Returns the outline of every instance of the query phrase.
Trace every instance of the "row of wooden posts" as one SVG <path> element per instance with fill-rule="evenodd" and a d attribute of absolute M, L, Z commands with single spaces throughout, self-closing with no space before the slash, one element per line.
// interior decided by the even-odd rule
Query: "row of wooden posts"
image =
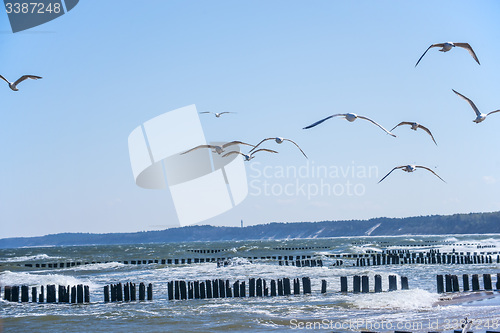
<path fill-rule="evenodd" d="M 56 285 L 40 286 L 40 293 L 37 292 L 37 287 L 31 287 L 31 302 L 36 303 L 43 303 L 44 301 L 47 303 L 89 303 L 89 286 L 80 284 L 75 286 L 63 286 L 59 285 L 57 289 L 58 290 L 57 294 L 58 298 L 56 298 Z M 4 300 L 12 302 L 29 302 L 30 289 L 29 286 L 24 285 L 20 286 L 4 286 Z M 46 288 L 46 299 L 44 294 Z"/>
<path fill-rule="evenodd" d="M 136 301 L 137 292 L 136 283 L 128 282 L 124 284 L 120 283 L 108 285 L 104 286 L 104 302 L 119 302 L 126 301 L 124 302 Z M 150 282 L 147 286 L 141 282 L 139 285 L 139 301 L 146 301 L 146 295 L 148 301 L 153 301 L 153 286 Z"/>
<path fill-rule="evenodd" d="M 295 260 L 279 260 L 278 263 L 281 266 L 286 266 L 307 267 L 322 267 L 324 262 L 320 259 L 307 259 L 299 260 L 301 259 L 297 259 Z M 227 259 L 229 260 L 225 260 L 217 261 L 217 268 L 224 267 L 231 265 L 232 263 L 231 259 Z"/>
<path fill-rule="evenodd" d="M 229 280 L 219 279 L 214 280 L 196 281 L 190 281 L 178 280 L 168 282 L 168 300 L 175 300 L 215 298 L 247 297 L 246 281 L 236 281 L 232 283 Z M 302 281 L 302 288 L 303 294 L 311 294 L 311 282 L 309 277 L 304 277 L 300 279 L 298 278 L 293 279 L 293 292 L 290 278 L 286 278 L 268 281 L 260 278 L 256 279 L 251 277 L 248 281 L 248 297 L 264 297 L 285 296 L 293 294 L 300 294 L 300 281 Z M 322 279 L 322 293 L 326 293 L 326 281 Z"/>
<path fill-rule="evenodd" d="M 459 279 L 457 275 L 436 275 L 437 285 L 437 293 L 452 292 L 460 292 Z M 492 280 L 490 274 L 483 274 L 483 290 L 492 290 Z M 477 291 L 481 290 L 480 288 L 479 275 L 474 273 L 472 276 L 472 291 Z M 462 291 L 467 291 L 471 290 L 471 286 L 468 274 L 463 274 L 462 277 L 463 282 L 462 287 Z M 500 273 L 497 273 L 496 289 L 500 291 Z"/>
<path fill-rule="evenodd" d="M 354 275 L 353 278 L 352 288 L 351 291 L 355 293 L 370 293 L 370 284 L 368 276 L 362 276 Z M 374 276 L 374 287 L 373 291 L 376 293 L 382 292 L 382 277 L 378 274 Z M 393 275 L 388 276 L 389 287 L 388 291 L 397 291 L 397 276 Z M 345 275 L 340 278 L 341 292 L 349 292 L 348 287 L 348 279 Z M 409 290 L 408 278 L 404 276 L 401 276 L 400 281 L 401 290 Z"/>
<path fill-rule="evenodd" d="M 483 256 L 485 255 L 477 256 L 478 255 L 470 256 L 453 255 L 447 254 L 429 256 L 403 257 L 396 254 L 373 254 L 368 258 L 357 258 L 354 266 L 386 265 L 415 264 L 484 264 L 493 263 L 493 259 L 492 256 Z M 496 263 L 500 263 L 500 259 L 497 255 Z"/>

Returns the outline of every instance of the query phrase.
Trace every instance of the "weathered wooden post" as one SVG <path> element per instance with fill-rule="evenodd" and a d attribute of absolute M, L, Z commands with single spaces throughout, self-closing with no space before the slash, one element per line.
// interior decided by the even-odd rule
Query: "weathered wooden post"
<path fill-rule="evenodd" d="M 107 286 L 104 286 L 104 302 L 107 303 L 110 301 L 109 294 L 109 285 L 105 285 Z"/>
<path fill-rule="evenodd" d="M 29 302 L 29 290 L 28 286 L 24 285 L 22 286 L 21 287 L 21 302 Z"/>
<path fill-rule="evenodd" d="M 213 298 L 219 298 L 219 291 L 217 280 L 212 280 L 212 294 Z"/>
<path fill-rule="evenodd" d="M 187 285 L 188 289 L 188 299 L 193 299 L 194 297 L 194 283 L 192 281 L 188 281 Z"/>
<path fill-rule="evenodd" d="M 199 283 L 200 299 L 205 299 L 206 297 L 206 288 L 205 283 L 206 282 L 202 281 Z"/>
<path fill-rule="evenodd" d="M 483 274 L 483 278 L 484 290 L 492 290 L 491 274 Z"/>
<path fill-rule="evenodd" d="M 323 279 L 322 281 L 321 292 L 322 293 L 326 293 L 327 287 L 327 281 Z"/>
<path fill-rule="evenodd" d="M 362 286 L 361 292 L 364 293 L 368 293 L 369 291 L 369 277 L 367 276 L 362 276 L 361 279 L 361 288 Z"/>
<path fill-rule="evenodd" d="M 278 296 L 282 296 L 284 295 L 283 290 L 283 283 L 282 279 L 278 279 L 277 282 L 278 292 Z"/>
<path fill-rule="evenodd" d="M 440 293 L 444 293 L 444 282 L 443 275 L 437 275 L 437 292 Z"/>
<path fill-rule="evenodd" d="M 446 292 L 452 292 L 452 279 L 450 274 L 446 274 L 445 279 L 445 288 Z"/>
<path fill-rule="evenodd" d="M 283 281 L 283 287 L 284 295 L 287 296 L 291 294 L 290 278 L 284 278 Z"/>
<path fill-rule="evenodd" d="M 206 287 L 206 297 L 209 298 L 213 298 L 212 289 L 212 284 L 211 280 L 207 280 L 205 281 Z"/>
<path fill-rule="evenodd" d="M 83 303 L 84 299 L 83 294 L 83 285 L 79 284 L 78 286 L 77 284 L 77 303 Z M 121 297 L 122 298 L 118 300 L 122 301 L 123 300 L 121 290 L 119 290 L 118 293 L 119 297 Z M 119 282 L 119 284 L 121 288 L 121 284 Z"/>
<path fill-rule="evenodd" d="M 84 301 L 85 303 L 89 303 L 90 302 L 90 298 L 89 287 L 90 286 L 86 285 L 84 287 Z"/>
<path fill-rule="evenodd" d="M 304 277 L 302 278 L 303 286 L 303 293 L 306 294 L 311 294 L 311 282 L 309 277 Z"/>
<path fill-rule="evenodd" d="M 152 283 L 149 283 L 147 287 L 147 299 L 148 301 L 152 301 L 153 299 L 153 287 Z"/>
<path fill-rule="evenodd" d="M 242 281 L 240 284 L 240 289 L 239 296 L 242 297 L 246 297 L 246 285 L 245 281 Z"/>
<path fill-rule="evenodd" d="M 35 303 L 37 302 L 37 289 L 36 287 L 32 287 L 32 302 Z"/>
<path fill-rule="evenodd" d="M 456 275 L 452 275 L 452 284 L 453 292 L 459 292 L 459 287 L 458 276 Z"/>
<path fill-rule="evenodd" d="M 409 289 L 408 282 L 408 278 L 405 276 L 401 276 L 401 289 L 403 290 L 407 290 Z"/>
<path fill-rule="evenodd" d="M 379 274 L 375 275 L 375 284 L 374 291 L 377 293 L 382 292 L 382 280 L 381 275 L 377 275 Z"/>
<path fill-rule="evenodd" d="M 239 280 L 238 280 L 233 283 L 233 291 L 234 297 L 240 297 L 239 294 L 239 288 L 240 290 L 239 284 Z"/>
<path fill-rule="evenodd" d="M 58 302 L 60 303 L 64 303 L 65 295 L 65 287 L 60 285 L 58 285 Z"/>
<path fill-rule="evenodd" d="M 225 292 L 225 285 L 224 280 L 220 279 L 217 279 L 218 283 L 219 286 L 218 286 L 220 297 L 220 298 L 224 298 L 226 297 Z"/>
<path fill-rule="evenodd" d="M 249 281 L 249 297 L 255 297 L 255 278 L 250 278 Z"/>
<path fill-rule="evenodd" d="M 139 285 L 139 301 L 145 301 L 145 292 L 146 290 L 145 285 L 142 281 Z"/>
<path fill-rule="evenodd" d="M 360 276 L 356 275 L 353 278 L 353 292 L 355 293 L 359 293 L 361 290 L 361 281 Z"/>
<path fill-rule="evenodd" d="M 56 290 L 55 285 L 47 285 L 47 303 L 55 303 L 56 301 Z"/>
<path fill-rule="evenodd" d="M 463 274 L 463 291 L 469 291 L 470 289 L 469 282 L 469 278 L 468 274 Z"/>
<path fill-rule="evenodd" d="M 10 286 L 5 286 L 4 289 L 4 300 L 9 301 L 11 301 L 12 297 L 12 287 Z"/>
<path fill-rule="evenodd" d="M 269 295 L 269 288 L 267 286 L 266 280 L 263 280 L 263 285 L 264 297 L 268 297 Z"/>
<path fill-rule="evenodd" d="M 394 275 L 389 275 L 389 291 L 393 291 L 397 290 L 397 277 Z"/>
<path fill-rule="evenodd" d="M 77 297 L 77 290 L 76 286 L 72 286 L 71 289 L 71 303 L 76 303 Z M 49 298 L 48 293 L 48 285 L 47 288 L 47 303 Z M 115 301 L 116 299 L 116 289 L 115 291 Z"/>
<path fill-rule="evenodd" d="M 123 288 L 121 283 L 118 283 L 116 286 L 116 295 L 117 299 L 115 299 L 119 302 L 122 302 L 123 300 Z M 78 296 L 78 300 L 81 300 L 83 298 L 80 298 L 80 291 L 81 285 L 79 285 L 77 290 Z M 82 303 L 79 301 L 78 301 L 78 303 Z"/>
<path fill-rule="evenodd" d="M 168 283 L 167 281 L 168 296 L 168 300 L 173 300 L 174 298 L 174 281 L 169 281 Z"/>
<path fill-rule="evenodd" d="M 231 285 L 229 281 L 230 280 L 226 280 L 225 284 L 226 292 L 226 297 L 232 297 L 232 292 Z"/>
<path fill-rule="evenodd" d="M 124 284 L 124 300 L 125 302 L 129 302 L 130 300 L 130 291 L 129 284 L 128 282 Z"/>
<path fill-rule="evenodd" d="M 496 289 L 499 290 L 500 290 L 500 273 L 497 273 Z"/>
<path fill-rule="evenodd" d="M 479 279 L 477 274 L 473 274 L 472 277 L 472 290 L 474 291 L 476 291 L 480 290 L 479 283 Z"/>
<path fill-rule="evenodd" d="M 300 282 L 298 278 L 295 278 L 293 281 L 294 289 L 294 293 L 295 295 L 300 294 Z"/>
<path fill-rule="evenodd" d="M 175 280 L 174 283 L 174 297 L 176 300 L 180 300 L 180 282 L 179 280 Z"/>
<path fill-rule="evenodd" d="M 180 290 L 180 299 L 182 300 L 186 300 L 187 298 L 187 286 L 186 281 L 182 280 L 179 282 Z"/>
<path fill-rule="evenodd" d="M 275 280 L 271 280 L 271 296 L 277 296 L 276 280 L 275 282 Z"/>
<path fill-rule="evenodd" d="M 263 292 L 262 279 L 260 278 L 259 277 L 256 281 L 256 295 L 257 297 L 261 297 L 263 296 Z"/>
<path fill-rule="evenodd" d="M 196 299 L 200 299 L 200 282 L 198 281 L 194 281 L 194 298 Z"/>
<path fill-rule="evenodd" d="M 348 288 L 347 277 L 345 276 L 341 276 L 340 278 L 341 288 L 341 292 L 348 292 Z"/>

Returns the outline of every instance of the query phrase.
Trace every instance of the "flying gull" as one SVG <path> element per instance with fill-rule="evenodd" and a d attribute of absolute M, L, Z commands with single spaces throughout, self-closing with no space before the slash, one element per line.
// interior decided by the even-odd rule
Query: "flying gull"
<path fill-rule="evenodd" d="M 394 168 L 377 183 L 379 183 L 381 182 L 387 177 L 395 170 L 398 169 L 402 169 L 402 170 L 410 173 L 416 171 L 418 167 L 419 168 L 425 169 L 431 172 L 432 173 L 444 182 L 446 183 L 442 178 L 429 168 L 424 166 L 412 165 L 408 165 L 404 166 L 399 166 Z"/>
<path fill-rule="evenodd" d="M 434 47 L 440 47 L 442 48 L 438 51 L 444 52 L 448 52 L 454 47 L 460 47 L 465 49 L 468 50 L 468 51 L 478 64 L 480 64 L 480 63 L 476 55 L 471 46 L 467 43 L 461 43 L 445 42 L 447 43 L 442 43 L 432 44 L 424 53 L 419 59 L 416 64 L 415 68 L 427 52 L 430 49 Z"/>
<path fill-rule="evenodd" d="M 454 93 L 455 93 L 464 99 L 470 104 L 477 116 L 475 120 L 472 122 L 479 123 L 485 120 L 488 115 L 498 112 L 500 112 L 500 110 L 496 110 L 488 113 L 486 114 L 480 112 L 473 102 L 473 101 L 463 95 L 452 89 Z"/>
<path fill-rule="evenodd" d="M 222 112 L 218 113 L 212 112 L 200 112 L 200 114 L 213 114 L 216 115 L 214 116 L 218 118 L 222 115 L 225 114 L 236 113 L 234 112 Z"/>
<path fill-rule="evenodd" d="M 255 157 L 254 154 L 260 151 L 266 151 L 272 153 L 278 153 L 277 151 L 266 149 L 258 149 L 258 150 L 251 152 L 253 153 L 245 154 L 237 151 L 233 151 L 229 152 L 222 156 L 223 157 L 230 156 L 228 155 L 235 154 L 239 154 L 245 157 L 245 161 L 249 161 Z"/>
<path fill-rule="evenodd" d="M 399 126 L 404 125 L 410 125 L 412 130 L 416 131 L 418 128 L 422 129 L 429 134 L 436 145 L 438 145 L 437 144 L 430 130 L 424 126 L 418 123 L 414 122 L 402 122 L 400 123 L 390 130 L 391 132 L 396 128 Z"/>
<path fill-rule="evenodd" d="M 292 143 L 301 151 L 303 155 L 307 158 L 307 156 L 303 151 L 298 145 L 298 144 L 293 141 L 292 140 L 280 137 L 277 137 L 273 138 L 268 138 L 264 139 L 260 142 L 253 148 L 250 151 L 250 153 L 266 141 L 271 140 L 275 140 L 276 143 L 280 144 L 284 142 L 284 141 L 288 141 Z"/>
<path fill-rule="evenodd" d="M 356 120 L 358 118 L 366 120 L 374 124 L 383 130 L 388 134 L 389 134 L 394 137 L 396 137 L 396 135 L 395 135 L 374 121 L 366 117 L 357 115 L 353 113 L 347 113 L 345 114 L 335 114 L 327 117 L 312 124 L 308 126 L 303 128 L 304 129 L 308 129 L 316 126 L 331 118 L 336 117 L 344 117 L 347 121 L 352 122 Z"/>
<path fill-rule="evenodd" d="M 233 141 L 222 145 L 221 146 L 217 145 L 200 145 L 189 150 L 185 152 L 181 153 L 181 155 L 185 154 L 198 149 L 205 148 L 213 149 L 215 153 L 222 154 L 224 151 L 224 149 L 230 146 L 239 144 L 243 145 L 247 145 L 252 147 L 256 147 L 255 146 L 250 144 L 239 141 Z"/>
<path fill-rule="evenodd" d="M 9 81 L 1 75 L 0 74 L 0 79 L 1 79 L 8 83 L 9 87 L 14 91 L 18 91 L 17 86 L 19 84 L 25 80 L 27 79 L 31 79 L 38 80 L 36 79 L 41 79 L 43 78 L 38 76 L 32 75 L 24 75 L 14 82 L 13 83 Z"/>

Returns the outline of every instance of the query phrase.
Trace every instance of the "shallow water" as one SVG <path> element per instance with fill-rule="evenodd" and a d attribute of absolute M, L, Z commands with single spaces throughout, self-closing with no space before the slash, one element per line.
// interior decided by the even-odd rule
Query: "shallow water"
<path fill-rule="evenodd" d="M 500 245 L 500 235 L 455 236 L 368 237 L 316 239 L 214 242 L 97 246 L 43 247 L 0 250 L 0 285 L 22 285 L 37 286 L 51 284 L 70 285 L 85 284 L 90 286 L 90 304 L 46 304 L 0 302 L 0 314 L 5 332 L 31 331 L 70 332 L 129 332 L 133 331 L 150 332 L 259 332 L 310 329 L 314 331 L 359 331 L 363 329 L 378 331 L 406 330 L 415 332 L 430 331 L 449 331 L 457 328 L 464 317 L 472 318 L 477 324 L 472 331 L 500 330 L 500 298 L 497 293 L 471 300 L 466 298 L 453 304 L 438 303 L 440 296 L 436 292 L 436 274 L 493 274 L 493 286 L 500 267 L 496 262 L 488 264 L 455 265 L 419 264 L 353 267 L 348 259 L 345 266 L 333 267 L 334 259 L 323 256 L 324 267 L 279 266 L 277 260 L 252 259 L 250 264 L 248 257 L 303 255 L 317 257 L 327 254 L 358 253 L 388 249 L 403 249 L 413 251 L 436 249 L 443 251 L 498 253 Z M 312 294 L 306 295 L 168 301 L 167 282 L 174 280 L 212 280 L 217 278 L 243 281 L 260 277 L 267 280 L 282 278 L 300 278 L 306 276 L 311 278 Z M 388 290 L 388 275 L 394 275 L 401 276 L 408 276 L 410 290 L 366 294 L 340 293 L 340 276 L 349 276 L 349 290 L 352 290 L 352 275 L 369 275 L 372 290 L 374 274 L 382 275 L 383 290 Z M 153 302 L 103 303 L 103 285 L 127 281 L 153 283 Z M 187 265 L 164 265 L 158 264 L 126 265 L 117 261 L 195 258 L 223 258 L 238 257 L 237 264 L 218 268 L 216 263 L 203 263 Z M 76 261 L 100 263 L 64 268 L 25 268 L 24 263 L 55 263 Z M 219 253 L 201 254 L 190 250 L 222 249 Z M 320 293 L 322 279 L 327 281 L 327 294 Z M 478 244 L 489 246 L 479 249 Z M 299 251 L 292 248 L 308 248 Z"/>

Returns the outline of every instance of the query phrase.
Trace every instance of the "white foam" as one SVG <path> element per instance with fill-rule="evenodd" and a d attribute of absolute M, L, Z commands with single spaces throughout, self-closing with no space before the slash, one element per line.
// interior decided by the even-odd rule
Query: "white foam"
<path fill-rule="evenodd" d="M 379 309 L 383 308 L 388 309 L 398 309 L 407 310 L 426 309 L 431 308 L 435 302 L 439 299 L 439 295 L 417 288 L 417 289 L 388 292 L 372 294 L 357 294 L 353 302 L 355 307 L 362 309 Z"/>
<path fill-rule="evenodd" d="M 72 276 L 69 276 L 57 274 L 37 274 L 22 272 L 17 272 L 5 271 L 0 274 L 0 283 L 3 285 L 17 286 L 22 285 L 34 286 L 54 284 L 57 285 L 76 285 L 80 284 L 89 285 L 94 285 L 87 279 L 79 279 Z"/>
<path fill-rule="evenodd" d="M 39 260 L 58 259 L 62 257 L 50 256 L 46 254 L 39 254 L 37 255 L 28 256 L 24 256 L 9 258 L 4 258 L 0 259 L 0 261 L 5 262 L 19 262 L 32 261 Z"/>

